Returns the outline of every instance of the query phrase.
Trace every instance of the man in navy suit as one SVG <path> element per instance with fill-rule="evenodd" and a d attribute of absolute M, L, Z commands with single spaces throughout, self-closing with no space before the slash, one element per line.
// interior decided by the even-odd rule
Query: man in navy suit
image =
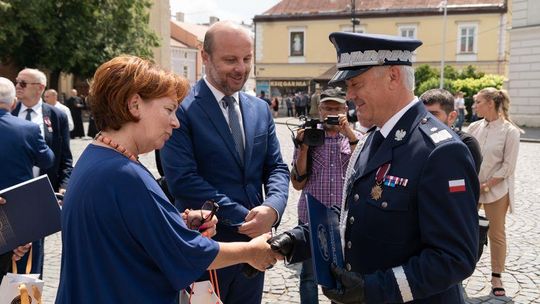
<path fill-rule="evenodd" d="M 340 32 L 329 35 L 337 51 L 338 71 L 331 81 L 347 83 L 347 98 L 355 102 L 359 121 L 376 126 L 365 142 L 349 179 L 345 181 L 346 197 L 342 206 L 340 222 L 344 261 L 343 268 L 333 266 L 333 276 L 342 284 L 340 289 L 323 289 L 324 294 L 333 301 L 339 303 L 464 303 L 458 284 L 472 273 L 475 267 L 478 242 L 478 219 L 476 205 L 479 194 L 479 184 L 472 155 L 452 130 L 434 117 L 414 95 L 414 71 L 411 66 L 414 50 L 422 44 L 419 40 L 391 36 Z M 280 248 L 290 262 L 309 256 L 309 235 L 302 226 L 272 238 L 272 244 Z"/>
<path fill-rule="evenodd" d="M 248 32 L 240 26 L 230 22 L 217 22 L 206 33 L 202 55 L 207 75 L 196 84 L 177 112 L 181 127 L 176 129 L 161 151 L 161 160 L 170 191 L 175 198 L 175 204 L 181 210 L 188 208 L 199 209 L 206 200 L 213 200 L 219 204 L 218 219 L 218 232 L 214 239 L 221 241 L 237 241 L 246 240 L 268 232 L 278 224 L 285 208 L 288 195 L 289 174 L 287 165 L 283 162 L 271 112 L 266 102 L 240 91 L 248 78 L 251 68 L 253 53 L 253 41 Z M 242 264 L 217 271 L 221 297 L 224 303 L 261 303 L 264 274 L 246 275 Z"/>
<path fill-rule="evenodd" d="M 10 112 L 15 99 L 15 88 L 12 82 L 6 78 L 0 77 L 0 159 L 3 160 L 0 166 L 0 190 L 28 180 L 33 178 L 32 167 L 36 166 L 43 169 L 47 169 L 53 165 L 54 157 L 53 153 L 46 144 L 40 132 L 39 127 L 35 124 L 18 118 L 11 115 Z M 15 259 L 17 259 L 28 250 L 28 246 L 21 246 L 12 253 L 10 252 L 0 256 L 0 281 L 11 265 L 11 258 L 13 254 Z M 0 198 L 0 204 L 6 203 L 4 199 Z"/>
<path fill-rule="evenodd" d="M 47 169 L 34 168 L 34 176 L 47 174 L 55 191 L 61 193 L 65 192 L 72 169 L 72 156 L 69 144 L 69 128 L 67 116 L 61 111 L 43 102 L 41 96 L 45 89 L 47 82 L 45 74 L 37 69 L 26 68 L 20 71 L 16 79 L 16 95 L 19 101 L 20 101 L 12 112 L 13 116 L 17 116 L 22 119 L 28 120 L 38 125 L 46 143 L 54 154 L 54 165 Z M 37 273 L 42 273 L 44 252 L 43 247 L 43 240 L 33 242 L 33 259 L 32 272 Z M 19 268 L 27 262 L 23 258 L 19 263 Z"/>
<path fill-rule="evenodd" d="M 72 155 L 69 143 L 69 126 L 67 117 L 63 112 L 44 102 L 41 97 L 46 85 L 46 77 L 44 73 L 36 69 L 27 69 L 20 71 L 16 79 L 16 96 L 20 102 L 12 112 L 13 115 L 23 119 L 30 120 L 38 125 L 47 144 L 53 150 L 55 157 L 54 165 L 50 169 L 40 171 L 38 175 L 47 174 L 55 191 L 62 193 L 65 192 L 72 169 Z"/>

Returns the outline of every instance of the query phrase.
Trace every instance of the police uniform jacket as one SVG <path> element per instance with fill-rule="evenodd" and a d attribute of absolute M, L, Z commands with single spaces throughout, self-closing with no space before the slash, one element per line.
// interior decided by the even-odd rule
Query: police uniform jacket
<path fill-rule="evenodd" d="M 367 160 L 373 133 L 368 137 L 351 177 L 346 183 L 347 195 L 341 220 L 343 232 L 345 269 L 362 274 L 364 279 L 365 299 L 367 303 L 464 303 L 458 284 L 474 271 L 478 241 L 478 220 L 476 206 L 479 190 L 479 184 L 470 152 L 452 131 L 427 112 L 422 103 L 417 102 L 400 118 L 371 159 Z M 372 197 L 371 192 L 376 183 L 376 174 L 379 168 L 388 162 L 390 166 L 381 185 L 383 195 L 379 198 Z M 299 243 L 307 243 L 306 230 L 297 229 L 292 231 Z M 299 258 L 307 252 L 299 245 L 293 253 Z"/>

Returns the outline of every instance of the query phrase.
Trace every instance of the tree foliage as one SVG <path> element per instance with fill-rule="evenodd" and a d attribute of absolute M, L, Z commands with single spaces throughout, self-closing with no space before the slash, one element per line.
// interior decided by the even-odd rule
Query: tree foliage
<path fill-rule="evenodd" d="M 415 87 L 419 89 L 420 85 L 429 79 L 436 78 L 438 79 L 438 70 L 426 64 L 424 64 L 415 68 Z"/>
<path fill-rule="evenodd" d="M 452 66 L 446 65 L 444 71 L 444 88 L 452 93 L 460 91 L 466 93 L 466 96 L 472 96 L 485 87 L 492 87 L 501 88 L 504 81 L 504 77 L 500 75 L 486 75 L 484 72 L 478 71 L 476 67 L 470 65 L 459 71 Z M 415 93 L 418 97 L 427 90 L 440 87 L 440 71 L 427 65 L 422 65 L 416 68 L 415 72 L 416 86 Z"/>
<path fill-rule="evenodd" d="M 0 60 L 9 61 L 19 67 L 37 67 L 58 75 L 60 71 L 75 74 L 84 77 L 90 77 L 100 64 L 120 54 L 130 54 L 148 58 L 152 57 L 152 48 L 159 45 L 157 36 L 149 29 L 149 9 L 153 2 L 149 0 L 47 0 L 12 0 L 0 2 L 0 20 L 4 20 L 0 34 Z"/>
<path fill-rule="evenodd" d="M 504 81 L 504 76 L 498 75 L 486 74 L 478 70 L 473 66 L 467 66 L 461 71 L 457 71 L 454 67 L 447 65 L 444 70 L 444 81 L 443 88 L 447 90 L 453 94 L 460 91 L 464 93 L 465 97 L 465 103 L 468 113 L 472 113 L 471 107 L 473 102 L 473 96 L 482 89 L 488 87 L 494 87 L 498 89 L 502 88 Z M 429 89 L 439 88 L 440 82 L 440 71 L 427 65 L 422 65 L 415 69 L 416 82 L 415 93 L 418 97 Z"/>

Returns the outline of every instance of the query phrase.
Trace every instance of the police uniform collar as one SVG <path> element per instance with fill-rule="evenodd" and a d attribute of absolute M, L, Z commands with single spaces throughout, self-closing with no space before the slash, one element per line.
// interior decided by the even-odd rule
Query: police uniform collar
<path fill-rule="evenodd" d="M 416 97 L 411 101 L 404 107 L 390 118 L 382 127 L 380 131 L 384 138 L 388 137 L 389 133 L 390 133 L 401 118 L 408 110 L 418 102 L 418 98 Z"/>
<path fill-rule="evenodd" d="M 329 38 L 336 49 L 338 62 L 337 63 L 338 72 L 331 78 L 330 83 L 340 82 L 356 76 L 366 71 L 373 66 L 392 65 L 412 65 L 413 51 L 423 43 L 419 40 L 402 37 L 385 35 L 352 33 L 346 32 L 335 32 L 330 34 Z"/>
<path fill-rule="evenodd" d="M 378 129 L 378 127 L 377 126 L 373 126 L 367 130 L 366 133 L 369 133 Z"/>

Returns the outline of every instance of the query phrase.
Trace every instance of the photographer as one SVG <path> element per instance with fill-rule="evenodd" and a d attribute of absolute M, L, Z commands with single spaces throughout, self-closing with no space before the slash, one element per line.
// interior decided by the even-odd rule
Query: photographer
<path fill-rule="evenodd" d="M 352 153 L 358 142 L 360 134 L 350 128 L 346 115 L 348 109 L 346 104 L 345 93 L 336 89 L 327 89 L 320 96 L 319 112 L 321 121 L 315 119 L 307 120 L 304 126 L 298 130 L 296 138 L 297 147 L 294 153 L 293 168 L 291 174 L 292 185 L 297 190 L 303 190 L 298 203 L 298 215 L 300 224 L 308 223 L 307 208 L 304 193 L 308 192 L 329 207 L 339 205 L 341 201 L 344 178 L 347 166 Z M 303 262 L 300 277 L 300 291 L 301 303 L 318 303 L 318 290 L 314 278 L 312 259 Z M 317 129 L 321 124 L 324 129 Z"/>

